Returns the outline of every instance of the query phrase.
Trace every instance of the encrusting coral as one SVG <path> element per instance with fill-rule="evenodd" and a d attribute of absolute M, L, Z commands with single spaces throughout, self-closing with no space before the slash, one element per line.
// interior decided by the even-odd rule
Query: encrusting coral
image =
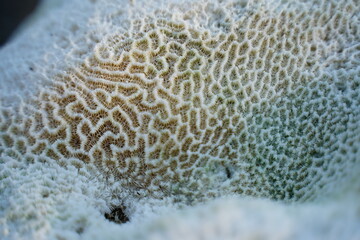
<path fill-rule="evenodd" d="M 59 182 L 74 202 L 80 196 L 85 196 L 86 207 L 95 217 L 97 213 L 91 206 L 102 211 L 120 199 L 166 201 L 193 204 L 224 195 L 232 194 L 292 202 L 310 202 L 330 196 L 335 188 L 344 189 L 359 171 L 360 155 L 360 7 L 358 1 L 230 1 L 122 1 L 47 1 L 61 5 L 51 10 L 39 11 L 40 16 L 10 44 L 1 50 L 0 143 L 0 191 L 13 199 L 24 199 L 29 193 L 17 197 L 10 188 L 17 189 L 28 180 L 19 177 L 29 175 L 36 179 L 43 174 L 28 172 L 27 168 L 42 169 L 53 169 L 39 185 L 46 187 L 31 197 L 34 205 L 40 205 L 38 195 L 45 199 L 42 206 L 67 206 L 62 200 L 55 200 L 57 196 L 62 196 L 62 191 L 54 191 L 52 182 Z M 53 238 L 60 237 L 48 225 L 62 226 L 59 222 L 82 222 L 54 214 L 60 210 L 49 207 L 44 214 L 51 220 L 47 222 L 35 213 L 26 214 L 37 223 L 36 230 L 23 229 L 22 232 L 32 232 L 34 238 L 51 233 Z M 10 238 L 19 237 L 8 229 L 16 229 L 16 208 L 10 207 L 5 222 L 14 224 L 3 233 Z M 74 230 L 71 225 L 65 238 L 74 239 L 86 231 L 86 224 L 82 224 Z M 129 215 L 136 215 L 136 203 L 126 203 Z M 0 213 L 6 213 L 7 200 L 2 200 Z M 77 186 L 67 191 L 66 179 Z M 67 176 L 62 182 L 56 173 Z M 55 16 L 64 15 L 60 22 Z M 33 39 L 35 43 L 28 43 L 27 38 Z"/>

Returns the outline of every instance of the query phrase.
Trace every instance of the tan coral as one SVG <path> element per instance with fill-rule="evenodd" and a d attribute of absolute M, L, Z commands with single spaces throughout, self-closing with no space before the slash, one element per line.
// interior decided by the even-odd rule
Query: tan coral
<path fill-rule="evenodd" d="M 179 21 L 149 17 L 144 20 L 133 20 L 131 37 L 127 33 L 110 35 L 97 44 L 91 55 L 80 66 L 68 67 L 66 72 L 54 76 L 52 85 L 43 89 L 28 110 L 31 114 L 20 120 L 21 124 L 17 125 L 18 120 L 8 117 L 4 108 L 1 120 L 1 152 L 16 157 L 25 156 L 32 160 L 41 157 L 57 160 L 61 165 L 72 164 L 79 168 L 92 164 L 106 176 L 112 176 L 125 187 L 156 196 L 176 195 L 191 200 L 228 193 L 234 193 L 286 200 L 304 200 L 316 197 L 314 189 L 320 188 L 343 175 L 336 173 L 337 166 L 360 160 L 355 157 L 358 150 L 351 147 L 351 142 L 359 141 L 359 136 L 349 134 L 351 126 L 358 124 L 359 113 L 352 110 L 359 101 L 359 68 L 347 73 L 347 79 L 342 78 L 340 69 L 331 58 L 334 48 L 343 51 L 354 42 L 359 41 L 348 26 L 352 14 L 343 14 L 339 4 L 333 8 L 324 3 L 320 9 L 308 10 L 294 3 L 294 8 L 264 11 L 260 8 L 249 12 L 246 17 L 219 23 L 222 31 L 214 33 L 206 29 L 192 27 L 185 20 Z M 333 87 L 337 85 L 349 85 L 348 90 L 354 95 L 344 94 L 339 98 L 340 90 Z M 328 41 L 330 33 L 337 41 L 337 46 Z M 351 12 L 356 11 L 356 6 L 349 3 L 347 9 Z M 352 158 L 347 159 L 347 152 L 352 152 Z"/>

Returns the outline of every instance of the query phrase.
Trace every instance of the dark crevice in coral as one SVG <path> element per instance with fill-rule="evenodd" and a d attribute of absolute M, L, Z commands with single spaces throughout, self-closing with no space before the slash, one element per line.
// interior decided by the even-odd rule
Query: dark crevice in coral
<path fill-rule="evenodd" d="M 124 208 L 123 206 L 119 206 L 112 209 L 110 213 L 106 213 L 105 212 L 104 217 L 110 221 L 120 224 L 128 222 L 129 220 L 128 216 L 124 213 Z"/>
<path fill-rule="evenodd" d="M 230 179 L 232 176 L 232 174 L 229 168 L 227 166 L 225 169 L 227 178 Z"/>

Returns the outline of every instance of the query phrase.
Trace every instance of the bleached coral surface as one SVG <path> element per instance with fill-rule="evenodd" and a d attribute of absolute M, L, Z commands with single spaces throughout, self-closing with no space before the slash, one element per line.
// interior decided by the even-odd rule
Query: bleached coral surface
<path fill-rule="evenodd" d="M 5 239 L 252 239 L 355 239 L 360 237 L 360 153 L 360 5 L 357 0 L 323 1 L 236 1 L 232 0 L 196 1 L 47 0 L 15 39 L 0 50 L 0 232 Z M 107 220 L 103 215 L 120 206 L 130 221 L 123 224 L 116 224 Z"/>

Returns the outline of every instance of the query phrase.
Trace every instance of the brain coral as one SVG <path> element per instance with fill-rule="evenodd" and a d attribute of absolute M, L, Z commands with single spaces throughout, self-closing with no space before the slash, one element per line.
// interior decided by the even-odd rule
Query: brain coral
<path fill-rule="evenodd" d="M 86 195 L 83 205 L 96 205 L 99 210 L 123 197 L 132 201 L 150 198 L 190 204 L 227 194 L 256 197 L 293 202 L 309 202 L 334 193 L 333 189 L 347 185 L 359 173 L 360 153 L 360 25 L 359 2 L 348 0 L 336 1 L 219 1 L 113 1 L 46 1 L 26 30 L 10 44 L 1 50 L 0 81 L 0 137 L 1 191 L 15 199 L 23 199 L 27 192 L 22 196 L 10 193 L 24 184 L 14 172 L 39 178 L 42 174 L 28 172 L 27 168 L 52 170 L 39 185 L 46 187 L 33 196 L 35 206 L 40 198 L 48 198 L 49 194 L 62 195 L 61 191 L 74 192 L 71 196 Z M 79 187 L 68 190 L 60 176 Z M 53 182 L 60 182 L 64 189 L 56 192 Z M 86 227 L 83 223 L 73 231 L 81 234 Z M 86 190 L 87 185 L 99 186 L 97 190 Z M 26 215 L 31 219 L 40 217 L 31 212 Z M 65 203 L 52 197 L 58 207 Z M 49 216 L 60 210 L 45 210 Z M 37 221 L 39 229 L 44 229 L 45 223 Z M 44 206 L 52 205 L 46 200 Z"/>

